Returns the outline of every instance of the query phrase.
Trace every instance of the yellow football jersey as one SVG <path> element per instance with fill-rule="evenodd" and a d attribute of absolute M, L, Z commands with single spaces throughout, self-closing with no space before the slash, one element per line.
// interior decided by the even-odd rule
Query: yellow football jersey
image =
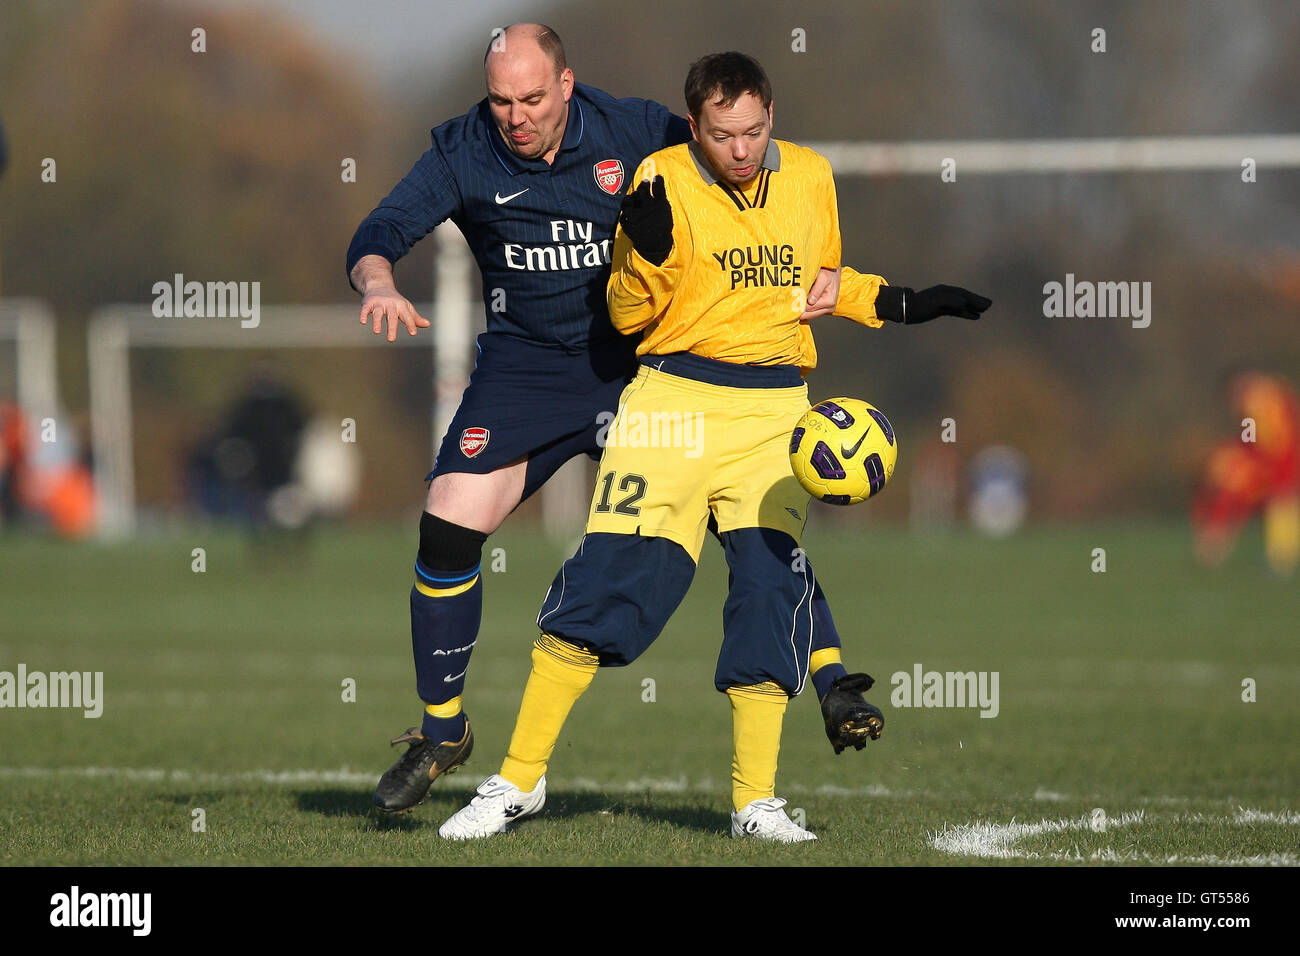
<path fill-rule="evenodd" d="M 742 189 L 717 180 L 694 142 L 657 151 L 641 163 L 628 190 L 661 174 L 673 215 L 673 249 L 658 268 L 638 254 L 620 226 L 616 234 L 607 298 L 612 324 L 625 334 L 645 330 L 637 354 L 665 354 L 684 351 L 736 364 L 816 366 L 816 349 L 809 324 L 800 322 L 807 294 L 821 269 L 840 266 L 841 244 L 835 188 L 828 160 L 811 149 L 773 138 L 769 143 L 760 173 Z M 875 328 L 883 324 L 875 315 L 875 298 L 883 278 L 843 269 L 836 313 Z"/>

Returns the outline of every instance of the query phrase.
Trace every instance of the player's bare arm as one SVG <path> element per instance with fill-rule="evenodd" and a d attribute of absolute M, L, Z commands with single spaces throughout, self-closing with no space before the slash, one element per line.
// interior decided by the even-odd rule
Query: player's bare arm
<path fill-rule="evenodd" d="M 398 323 L 404 325 L 410 335 L 415 335 L 418 328 L 427 328 L 431 325 L 430 321 L 419 314 L 412 303 L 397 291 L 393 274 L 392 264 L 381 255 L 365 255 L 356 263 L 350 276 L 353 284 L 363 296 L 359 317 L 360 325 L 370 324 L 375 335 L 383 332 L 384 318 L 388 319 L 387 338 L 389 342 L 396 342 Z"/>

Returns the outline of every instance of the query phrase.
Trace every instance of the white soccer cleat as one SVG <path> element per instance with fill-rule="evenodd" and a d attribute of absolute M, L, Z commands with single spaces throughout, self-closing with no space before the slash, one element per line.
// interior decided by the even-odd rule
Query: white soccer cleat
<path fill-rule="evenodd" d="M 790 820 L 782 808 L 786 805 L 787 801 L 777 796 L 752 801 L 739 811 L 732 811 L 731 837 L 746 837 L 788 843 L 814 841 L 818 839 L 816 835 Z"/>
<path fill-rule="evenodd" d="M 545 775 L 541 778 L 533 791 L 525 792 L 495 773 L 478 786 L 476 795 L 471 802 L 446 820 L 438 832 L 441 837 L 452 840 L 465 840 L 483 838 L 504 832 L 513 821 L 535 814 L 541 810 L 545 802 Z"/>

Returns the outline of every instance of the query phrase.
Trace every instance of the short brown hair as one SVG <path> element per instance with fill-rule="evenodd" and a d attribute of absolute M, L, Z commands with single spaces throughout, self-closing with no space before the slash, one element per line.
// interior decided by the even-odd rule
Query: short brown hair
<path fill-rule="evenodd" d="M 771 104 L 772 98 L 770 82 L 762 66 L 750 56 L 734 51 L 707 55 L 695 61 L 690 67 L 685 84 L 685 98 L 689 113 L 697 119 L 706 101 L 713 101 L 730 108 L 742 94 L 749 93 L 759 97 L 765 110 Z"/>
<path fill-rule="evenodd" d="M 543 24 L 538 24 L 538 30 L 534 38 L 542 52 L 551 60 L 555 68 L 556 76 L 561 73 L 568 67 L 563 45 L 558 33 L 552 28 Z M 493 51 L 499 37 L 504 37 L 506 31 L 513 29 L 515 25 L 507 26 L 499 35 L 494 31 L 484 55 L 484 63 Z"/>

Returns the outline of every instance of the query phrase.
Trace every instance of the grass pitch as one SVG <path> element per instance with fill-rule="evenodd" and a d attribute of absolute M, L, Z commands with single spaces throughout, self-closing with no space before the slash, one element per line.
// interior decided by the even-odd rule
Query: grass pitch
<path fill-rule="evenodd" d="M 465 695 L 477 746 L 468 768 L 437 783 L 425 804 L 403 817 L 381 817 L 369 809 L 374 782 L 395 756 L 385 741 L 418 720 L 406 609 L 415 539 L 409 527 L 322 531 L 304 551 L 256 549 L 235 533 L 197 530 L 111 547 L 12 536 L 0 541 L 0 671 L 103 671 L 104 711 L 97 720 L 68 709 L 0 709 L 0 862 L 7 864 L 1034 864 L 1300 863 L 1300 645 L 1300 592 L 1264 572 L 1257 539 L 1246 539 L 1228 566 L 1213 574 L 1194 567 L 1184 528 L 1149 524 L 1035 530 L 1002 542 L 960 535 L 925 539 L 875 525 L 857 533 L 812 529 L 806 541 L 846 642 L 846 665 L 878 678 L 870 698 L 886 712 L 885 736 L 861 753 L 831 754 L 812 691 L 790 704 L 777 790 L 821 837 L 816 845 L 775 846 L 728 839 L 730 713 L 712 684 L 726 574 L 718 549 L 708 544 L 693 590 L 659 642 L 633 667 L 604 670 L 574 712 L 550 768 L 547 809 L 506 836 L 466 845 L 443 843 L 435 829 L 500 762 L 528 669 L 534 614 L 565 550 L 510 522 L 488 545 L 504 549 L 506 569 L 485 574 L 485 616 Z M 923 670 L 999 673 L 998 716 L 982 719 L 977 708 L 894 707 L 890 675 Z M 1092 572 L 1093 548 L 1106 549 L 1106 573 Z M 193 548 L 205 548 L 206 572 L 193 572 Z M 345 679 L 355 680 L 356 702 L 343 700 Z M 1255 702 L 1242 700 L 1247 678 L 1255 683 Z"/>

